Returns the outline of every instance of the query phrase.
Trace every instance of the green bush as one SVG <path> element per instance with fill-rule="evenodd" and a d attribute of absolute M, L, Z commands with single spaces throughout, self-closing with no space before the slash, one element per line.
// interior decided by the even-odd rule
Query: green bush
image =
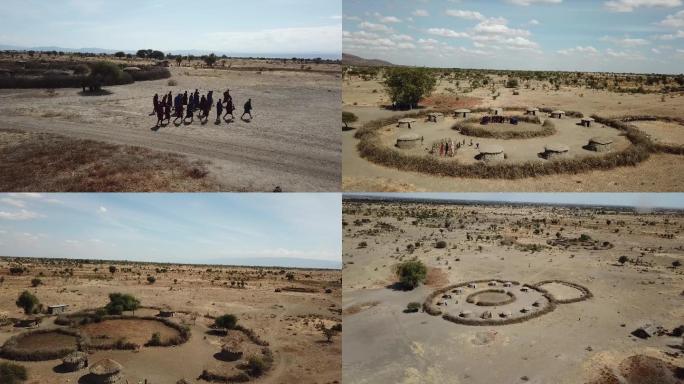
<path fill-rule="evenodd" d="M 396 268 L 396 273 L 400 280 L 400 282 L 406 289 L 413 289 L 425 281 L 427 274 L 427 268 L 420 260 L 410 260 L 399 264 Z"/>
<path fill-rule="evenodd" d="M 437 79 L 429 69 L 423 68 L 395 67 L 385 69 L 383 84 L 385 89 L 391 100 L 397 108 L 404 109 L 408 108 L 411 109 L 417 107 L 418 103 L 421 99 L 430 95 L 436 86 Z"/>
<path fill-rule="evenodd" d="M 407 306 L 405 312 L 410 313 L 414 313 L 419 311 L 421 307 L 421 304 L 417 302 L 409 302 Z"/>
<path fill-rule="evenodd" d="M 108 314 L 113 315 L 120 315 L 124 311 L 133 311 L 137 310 L 140 306 L 140 301 L 133 296 L 129 294 L 115 293 L 109 294 L 110 302 L 104 307 Z"/>
<path fill-rule="evenodd" d="M 353 113 L 351 112 L 343 111 L 342 114 L 342 121 L 344 125 L 344 128 L 348 130 L 349 128 L 348 124 L 358 121 L 358 117 Z"/>
<path fill-rule="evenodd" d="M 31 284 L 33 287 L 37 287 L 42 284 L 43 284 L 42 280 L 38 278 L 34 278 L 31 280 Z"/>
<path fill-rule="evenodd" d="M 247 363 L 249 374 L 254 377 L 258 377 L 262 375 L 268 369 L 268 365 L 266 361 L 262 357 L 254 355 L 250 355 L 247 360 L 248 364 Z"/>
<path fill-rule="evenodd" d="M 231 314 L 225 314 L 221 316 L 220 316 L 215 319 L 215 325 L 221 328 L 232 329 L 236 327 L 238 321 L 236 316 Z"/>
<path fill-rule="evenodd" d="M 440 240 L 441 241 L 437 241 L 435 245 L 435 248 L 441 249 L 446 248 L 447 244 L 446 241 Z"/>
<path fill-rule="evenodd" d="M 626 263 L 629 259 L 628 257 L 623 255 L 624 256 L 620 256 L 618 260 L 619 263 L 622 264 Z"/>
<path fill-rule="evenodd" d="M 149 284 L 154 284 L 156 282 L 156 278 L 153 276 L 149 276 L 148 275 L 147 280 Z"/>
<path fill-rule="evenodd" d="M 16 302 L 15 301 L 16 306 L 21 308 L 25 311 L 23 312 L 28 315 L 36 313 L 38 310 L 40 303 L 36 296 L 27 291 L 23 291 L 19 296 Z"/>
<path fill-rule="evenodd" d="M 159 332 L 154 332 L 156 333 L 153 333 L 151 338 L 148 342 L 147 345 L 150 346 L 158 346 L 162 345 L 162 343 L 161 336 Z"/>
<path fill-rule="evenodd" d="M 0 384 L 18 384 L 23 382 L 27 380 L 28 376 L 26 368 L 20 365 L 12 363 L 6 362 L 2 362 L 0 365 Z"/>

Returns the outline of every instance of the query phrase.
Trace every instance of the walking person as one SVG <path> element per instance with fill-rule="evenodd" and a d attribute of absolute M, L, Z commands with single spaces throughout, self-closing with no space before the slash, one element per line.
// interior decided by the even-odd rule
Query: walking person
<path fill-rule="evenodd" d="M 223 100 L 219 99 L 216 105 L 217 112 L 216 117 L 216 124 L 220 124 L 221 112 L 222 114 L 223 106 L 222 101 Z"/>
<path fill-rule="evenodd" d="M 164 113 L 162 105 L 158 103 L 156 107 L 156 111 L 157 119 L 156 127 L 158 127 L 163 124 L 164 117 Z"/>
<path fill-rule="evenodd" d="M 250 116 L 250 120 L 254 119 L 253 118 L 253 116 L 251 114 L 252 107 L 251 102 L 251 97 L 244 105 L 244 111 L 241 117 L 241 119 L 245 120 L 244 119 L 244 117 L 246 114 Z"/>
<path fill-rule="evenodd" d="M 153 98 L 153 112 L 149 115 L 153 115 L 156 113 L 159 102 L 159 99 L 158 94 L 155 94 Z"/>
<path fill-rule="evenodd" d="M 170 98 L 169 98 L 164 106 L 164 117 L 168 122 L 169 124 L 171 121 L 170 119 L 171 115 L 171 109 Z"/>
<path fill-rule="evenodd" d="M 189 92 L 185 91 L 182 98 L 182 104 L 184 105 L 188 105 L 188 93 Z"/>
<path fill-rule="evenodd" d="M 226 100 L 224 100 L 226 109 L 226 112 L 224 116 L 223 115 L 224 120 L 226 116 L 230 114 L 231 116 L 231 120 L 235 120 L 234 119 L 233 111 L 235 110 L 234 105 L 232 101 L 232 97 L 228 96 L 230 97 Z"/>

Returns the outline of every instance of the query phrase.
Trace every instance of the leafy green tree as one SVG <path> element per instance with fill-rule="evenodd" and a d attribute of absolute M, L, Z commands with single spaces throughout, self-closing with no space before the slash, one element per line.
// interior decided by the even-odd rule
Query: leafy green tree
<path fill-rule="evenodd" d="M 351 112 L 343 111 L 342 114 L 342 121 L 344 125 L 345 129 L 349 129 L 348 124 L 358 121 L 358 117 L 353 113 Z"/>
<path fill-rule="evenodd" d="M 109 272 L 112 274 L 116 273 L 117 269 L 116 266 L 112 265 L 110 266 L 109 267 Z"/>
<path fill-rule="evenodd" d="M 430 70 L 425 68 L 412 68 L 397 67 L 385 69 L 383 84 L 387 93 L 395 107 L 402 109 L 409 109 L 417 107 L 418 103 L 421 99 L 430 95 L 435 88 L 437 80 Z"/>
<path fill-rule="evenodd" d="M 225 314 L 221 316 L 220 316 L 215 319 L 215 324 L 217 327 L 229 329 L 233 329 L 237 325 L 237 321 L 238 321 L 236 316 L 231 314 Z"/>
<path fill-rule="evenodd" d="M 209 54 L 211 55 L 201 57 L 203 60 L 208 66 L 213 67 L 213 66 L 216 62 L 218 59 L 214 53 Z"/>
<path fill-rule="evenodd" d="M 37 297 L 28 291 L 23 291 L 19 296 L 16 302 L 15 301 L 16 306 L 21 308 L 25 311 L 23 312 L 28 315 L 36 313 L 39 307 L 40 303 Z"/>
<path fill-rule="evenodd" d="M 109 296 L 110 302 L 104 307 L 108 314 L 113 315 L 120 315 L 124 311 L 133 311 L 137 310 L 140 306 L 140 301 L 133 296 L 129 294 L 115 293 L 111 293 Z"/>
<path fill-rule="evenodd" d="M 114 53 L 114 55 L 115 57 L 122 58 L 126 56 L 125 52 L 121 51 Z"/>
<path fill-rule="evenodd" d="M 427 268 L 420 260 L 410 260 L 399 264 L 396 268 L 396 273 L 399 278 L 401 284 L 408 289 L 413 289 L 425 281 L 427 274 Z"/>

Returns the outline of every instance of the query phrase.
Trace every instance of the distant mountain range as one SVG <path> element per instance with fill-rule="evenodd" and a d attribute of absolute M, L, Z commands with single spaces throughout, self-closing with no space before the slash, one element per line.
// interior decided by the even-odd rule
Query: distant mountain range
<path fill-rule="evenodd" d="M 342 53 L 342 65 L 361 66 L 393 66 L 395 65 L 387 61 L 375 59 L 367 59 L 357 56 L 345 53 Z"/>
<path fill-rule="evenodd" d="M 214 53 L 219 56 L 224 55 L 231 57 L 255 57 L 278 58 L 293 58 L 293 57 L 310 59 L 319 58 L 330 60 L 340 60 L 340 54 L 322 53 L 260 53 L 238 52 L 228 52 L 204 50 L 177 50 L 161 51 L 176 55 L 191 55 L 200 56 Z M 135 54 L 138 50 L 117 50 L 97 48 L 69 48 L 54 46 L 31 47 L 8 45 L 0 45 L 0 50 L 35 51 L 57 51 L 73 53 L 77 53 L 112 54 L 121 51 L 128 53 Z"/>

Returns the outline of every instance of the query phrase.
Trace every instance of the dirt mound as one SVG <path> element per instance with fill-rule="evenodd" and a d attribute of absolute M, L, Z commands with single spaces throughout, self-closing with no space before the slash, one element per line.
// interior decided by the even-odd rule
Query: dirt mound
<path fill-rule="evenodd" d="M 666 384 L 679 384 L 684 383 L 684 368 L 675 366 L 658 358 L 642 355 L 634 355 L 623 360 L 616 371 L 611 370 L 607 367 L 603 369 L 598 379 L 587 384 L 612 384 L 616 383 L 631 384 L 647 384 L 651 383 Z"/>

